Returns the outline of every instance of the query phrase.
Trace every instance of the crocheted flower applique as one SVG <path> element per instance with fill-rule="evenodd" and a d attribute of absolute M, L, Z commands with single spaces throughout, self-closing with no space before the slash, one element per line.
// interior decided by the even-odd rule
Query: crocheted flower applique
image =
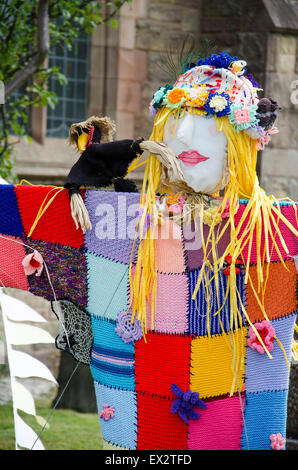
<path fill-rule="evenodd" d="M 173 89 L 168 91 L 165 95 L 163 100 L 163 104 L 167 107 L 171 109 L 175 109 L 180 108 L 185 101 L 186 99 L 185 91 L 181 88 L 177 87 Z"/>
<path fill-rule="evenodd" d="M 104 404 L 103 410 L 100 413 L 100 418 L 102 418 L 106 421 L 114 417 L 115 410 L 114 408 L 109 406 L 108 404 Z"/>
<path fill-rule="evenodd" d="M 232 256 L 229 255 L 225 257 L 225 258 L 223 266 L 223 274 L 228 275 L 230 275 L 230 269 L 232 262 Z M 236 262 L 235 263 L 235 270 L 236 274 L 240 273 L 241 269 L 241 267 L 243 264 L 243 262 L 241 258 L 237 258 Z"/>
<path fill-rule="evenodd" d="M 205 409 L 208 407 L 203 400 L 199 399 L 199 393 L 190 391 L 183 392 L 177 385 L 173 383 L 171 386 L 172 391 L 177 397 L 172 404 L 171 411 L 174 414 L 178 412 L 179 416 L 188 424 L 188 419 L 198 419 L 201 415 L 192 409 L 197 408 Z"/>
<path fill-rule="evenodd" d="M 258 125 L 258 120 L 256 116 L 257 105 L 249 105 L 244 107 L 240 105 L 232 104 L 230 108 L 229 120 L 234 127 L 236 132 Z"/>
<path fill-rule="evenodd" d="M 273 135 L 279 132 L 279 131 L 274 125 L 272 128 L 266 131 L 264 135 L 257 140 L 257 150 L 263 150 L 266 145 L 268 145 L 271 139 L 271 135 Z"/>
<path fill-rule="evenodd" d="M 43 270 L 44 264 L 43 258 L 41 254 L 36 250 L 34 250 L 33 253 L 26 255 L 22 261 L 22 263 L 26 277 L 33 274 L 36 273 L 36 276 L 40 276 Z"/>
<path fill-rule="evenodd" d="M 278 434 L 274 434 L 270 435 L 271 444 L 271 448 L 274 450 L 281 450 L 284 448 L 286 441 L 286 439 L 282 437 L 281 433 L 276 433 Z"/>
<path fill-rule="evenodd" d="M 228 94 L 224 93 L 219 93 L 215 92 L 215 93 L 210 92 L 208 97 L 208 101 L 205 103 L 204 107 L 207 112 L 211 114 L 215 114 L 219 117 L 227 115 L 230 111 L 230 106 L 231 108 L 232 103 Z"/>
<path fill-rule="evenodd" d="M 259 323 L 255 323 L 254 326 L 258 332 L 262 340 L 269 352 L 273 351 L 273 342 L 275 338 L 275 330 L 272 326 L 270 322 L 265 320 Z M 249 337 L 247 343 L 253 350 L 255 350 L 261 354 L 264 354 L 265 350 L 261 343 L 257 337 L 251 326 L 249 332 Z"/>
<path fill-rule="evenodd" d="M 118 313 L 117 318 L 117 322 L 115 330 L 118 335 L 124 342 L 128 344 L 141 339 L 143 335 L 142 328 L 141 324 L 139 320 L 135 319 L 133 323 L 131 322 L 132 312 L 130 311 L 126 312 L 125 310 Z"/>

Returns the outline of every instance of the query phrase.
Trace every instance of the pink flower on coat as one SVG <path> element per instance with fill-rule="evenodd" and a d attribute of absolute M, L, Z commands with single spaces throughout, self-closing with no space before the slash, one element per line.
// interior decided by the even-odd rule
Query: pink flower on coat
<path fill-rule="evenodd" d="M 275 337 L 275 330 L 272 326 L 270 322 L 264 319 L 261 323 L 255 323 L 254 326 L 258 332 L 263 342 L 267 348 L 270 353 L 273 349 L 273 341 Z M 264 354 L 265 350 L 261 343 L 257 337 L 251 326 L 249 332 L 249 337 L 247 343 L 251 348 L 257 350 L 260 354 Z"/>
<path fill-rule="evenodd" d="M 110 420 L 109 419 L 114 417 L 114 415 L 115 409 L 111 407 L 107 404 L 104 404 L 104 408 L 100 413 L 100 418 L 102 418 L 106 421 Z"/>
<path fill-rule="evenodd" d="M 168 208 L 168 211 L 173 213 L 174 214 L 178 214 L 182 212 L 183 210 L 183 206 L 186 199 L 184 196 L 179 196 L 178 201 L 178 203 L 170 205 Z"/>
<path fill-rule="evenodd" d="M 283 449 L 285 445 L 286 439 L 282 437 L 281 433 L 276 433 L 278 434 L 273 434 L 270 436 L 271 444 L 271 448 L 274 450 L 281 450 Z"/>
<path fill-rule="evenodd" d="M 229 218 L 230 214 L 230 199 L 228 199 L 224 208 L 223 213 L 222 211 L 221 216 L 224 220 L 224 218 Z"/>
<path fill-rule="evenodd" d="M 36 276 L 40 276 L 43 270 L 43 258 L 40 253 L 36 250 L 34 250 L 34 252 L 29 254 L 25 256 L 22 262 L 25 274 L 28 276 L 33 274 L 36 273 Z"/>

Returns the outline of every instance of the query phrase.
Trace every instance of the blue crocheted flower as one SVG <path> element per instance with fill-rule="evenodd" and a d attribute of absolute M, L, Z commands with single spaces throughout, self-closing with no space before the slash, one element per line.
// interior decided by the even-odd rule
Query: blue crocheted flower
<path fill-rule="evenodd" d="M 226 93 L 210 92 L 208 96 L 208 101 L 204 104 L 204 108 L 207 112 L 211 114 L 215 114 L 219 117 L 224 116 L 230 113 L 230 108 L 232 104 L 232 102 L 230 99 L 229 95 Z"/>
<path fill-rule="evenodd" d="M 174 414 L 178 412 L 179 416 L 188 424 L 188 419 L 198 419 L 201 415 L 192 409 L 197 408 L 205 409 L 208 407 L 203 400 L 199 399 L 199 393 L 190 391 L 183 392 L 174 382 L 171 386 L 171 390 L 178 398 L 174 400 L 170 411 Z"/>
<path fill-rule="evenodd" d="M 237 57 L 231 57 L 228 53 L 224 52 L 222 52 L 218 54 L 214 54 L 204 59 L 200 59 L 198 62 L 198 66 L 205 65 L 214 66 L 212 67 L 219 68 L 228 68 L 232 62 L 238 61 L 240 59 Z"/>
<path fill-rule="evenodd" d="M 124 342 L 128 344 L 141 339 L 143 335 L 141 323 L 135 318 L 133 323 L 131 322 L 132 312 L 128 310 L 128 312 L 124 310 L 118 313 L 117 318 L 117 322 L 115 330 L 118 335 Z"/>

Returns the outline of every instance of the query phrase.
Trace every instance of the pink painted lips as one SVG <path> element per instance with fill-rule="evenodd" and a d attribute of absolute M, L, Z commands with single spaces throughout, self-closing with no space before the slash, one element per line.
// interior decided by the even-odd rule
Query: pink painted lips
<path fill-rule="evenodd" d="M 179 159 L 183 162 L 185 166 L 190 167 L 192 167 L 196 165 L 201 162 L 205 161 L 209 159 L 209 157 L 205 157 L 195 150 L 189 150 L 183 152 L 178 155 L 178 159 Z"/>

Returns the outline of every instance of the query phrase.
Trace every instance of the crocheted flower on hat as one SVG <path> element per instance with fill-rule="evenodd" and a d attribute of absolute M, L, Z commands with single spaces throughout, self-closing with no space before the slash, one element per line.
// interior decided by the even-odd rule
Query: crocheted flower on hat
<path fill-rule="evenodd" d="M 192 409 L 197 408 L 205 409 L 208 407 L 203 400 L 199 399 L 199 393 L 190 391 L 183 392 L 174 382 L 171 386 L 172 391 L 177 397 L 172 404 L 171 411 L 174 414 L 178 412 L 179 416 L 188 424 L 188 419 L 198 419 L 201 415 Z"/>
<path fill-rule="evenodd" d="M 168 91 L 173 89 L 173 85 L 169 84 L 168 84 L 164 86 L 161 86 L 153 96 L 153 101 L 152 106 L 157 109 L 162 105 L 163 101 L 165 95 Z"/>
<path fill-rule="evenodd" d="M 193 107 L 200 107 L 204 106 L 204 105 L 208 99 L 209 93 L 210 93 L 205 84 L 202 85 L 187 89 L 186 94 L 186 99 L 190 106 Z"/>
<path fill-rule="evenodd" d="M 163 102 L 164 105 L 171 109 L 176 109 L 182 106 L 186 99 L 185 92 L 182 88 L 177 88 L 177 87 L 170 90 L 168 91 L 164 97 Z"/>
<path fill-rule="evenodd" d="M 40 276 L 43 270 L 44 264 L 43 258 L 41 254 L 36 250 L 34 250 L 34 252 L 29 254 L 25 256 L 22 262 L 22 263 L 24 270 L 26 276 L 36 273 L 36 276 Z"/>
<path fill-rule="evenodd" d="M 109 406 L 108 404 L 104 404 L 103 410 L 100 413 L 100 418 L 102 418 L 106 421 L 114 417 L 115 410 L 114 408 Z"/>
<path fill-rule="evenodd" d="M 126 312 L 125 310 L 118 313 L 117 318 L 117 322 L 115 330 L 118 335 L 124 342 L 129 344 L 142 338 L 143 334 L 141 324 L 139 320 L 135 319 L 133 323 L 131 321 L 132 315 L 131 311 Z"/>
<path fill-rule="evenodd" d="M 230 110 L 232 103 L 228 94 L 226 93 L 220 93 L 216 92 L 214 93 L 210 92 L 208 96 L 208 100 L 205 104 L 204 107 L 205 109 L 208 113 L 215 114 L 219 117 L 227 115 L 230 111 Z"/>
<path fill-rule="evenodd" d="M 275 330 L 272 326 L 270 322 L 264 319 L 261 323 L 255 323 L 254 326 L 258 332 L 263 342 L 267 348 L 270 353 L 273 349 L 273 342 L 275 338 Z M 260 354 L 264 354 L 265 350 L 253 329 L 250 326 L 249 333 L 249 337 L 247 343 L 253 350 L 257 350 Z"/>
<path fill-rule="evenodd" d="M 234 127 L 237 133 L 241 130 L 247 129 L 258 124 L 258 119 L 256 116 L 257 105 L 249 105 L 244 107 L 240 105 L 232 104 L 230 108 L 229 120 Z"/>
<path fill-rule="evenodd" d="M 286 439 L 280 434 L 282 433 L 276 433 L 278 434 L 274 434 L 270 435 L 271 444 L 271 448 L 274 450 L 281 450 L 284 448 L 286 441 Z"/>

